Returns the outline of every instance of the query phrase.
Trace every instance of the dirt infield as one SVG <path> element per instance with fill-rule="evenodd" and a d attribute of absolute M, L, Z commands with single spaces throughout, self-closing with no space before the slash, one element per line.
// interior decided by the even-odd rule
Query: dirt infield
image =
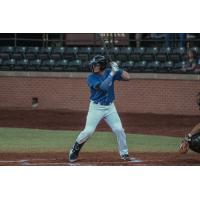
<path fill-rule="evenodd" d="M 48 152 L 50 153 L 0 153 L 0 166 L 59 166 L 186 166 L 190 165 L 195 166 L 200 166 L 200 156 L 195 153 L 189 153 L 185 155 L 181 155 L 177 153 L 140 153 L 136 152 L 129 154 L 133 156 L 131 161 L 124 161 L 120 160 L 118 155 L 115 151 L 114 153 L 109 152 L 89 153 L 81 152 L 80 157 L 78 161 L 74 163 L 69 163 L 67 160 L 67 153 L 55 153 Z"/>
<path fill-rule="evenodd" d="M 28 166 L 31 165 L 42 165 L 46 166 L 50 165 L 67 166 L 74 165 L 78 166 L 89 165 L 104 165 L 111 166 L 115 165 L 120 166 L 124 166 L 161 165 L 200 165 L 200 156 L 196 153 L 189 153 L 186 155 L 181 155 L 177 153 L 142 153 L 132 152 L 134 159 L 130 162 L 121 161 L 117 153 L 104 152 L 92 153 L 81 152 L 80 160 L 74 164 L 67 163 L 67 152 L 63 153 L 63 152 L 58 153 L 52 152 L 47 153 L 0 153 L 0 165 L 15 165 L 19 166 L 24 165 Z M 32 128 L 54 130 L 81 130 L 84 126 L 87 112 L 74 112 L 67 110 L 58 111 L 36 110 L 0 110 L 0 127 L 7 127 Z M 182 116 L 166 115 L 144 114 L 131 114 L 119 113 L 126 132 L 171 136 L 181 136 L 190 131 L 192 127 L 200 121 L 198 116 Z M 98 126 L 97 130 L 109 130 L 106 124 L 103 122 Z"/>

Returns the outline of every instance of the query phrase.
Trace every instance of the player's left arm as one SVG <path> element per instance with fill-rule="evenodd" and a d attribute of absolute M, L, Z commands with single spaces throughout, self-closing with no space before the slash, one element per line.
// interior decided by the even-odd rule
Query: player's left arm
<path fill-rule="evenodd" d="M 182 141 L 181 142 L 179 146 L 179 152 L 182 153 L 187 153 L 190 147 L 192 150 L 196 149 L 197 146 L 198 148 L 198 153 L 199 151 L 199 139 L 194 142 L 190 142 L 193 140 L 193 137 L 200 133 L 200 123 L 198 124 L 194 127 L 190 133 L 186 134 Z"/>
<path fill-rule="evenodd" d="M 200 123 L 198 123 L 192 130 L 190 133 L 192 135 L 200 132 Z"/>
<path fill-rule="evenodd" d="M 130 79 L 130 77 L 129 73 L 123 70 L 121 76 L 124 81 L 129 81 Z"/>

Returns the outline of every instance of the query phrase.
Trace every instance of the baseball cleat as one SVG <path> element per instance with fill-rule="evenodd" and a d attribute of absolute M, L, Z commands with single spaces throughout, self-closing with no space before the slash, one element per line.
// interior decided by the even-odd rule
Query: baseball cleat
<path fill-rule="evenodd" d="M 69 155 L 69 162 L 73 162 L 77 161 L 78 158 L 78 154 L 75 154 L 75 152 L 73 152 L 73 149 L 71 149 Z"/>
<path fill-rule="evenodd" d="M 125 154 L 121 156 L 121 160 L 127 161 L 131 161 L 131 159 L 128 154 Z"/>
<path fill-rule="evenodd" d="M 80 150 L 84 143 L 80 144 L 76 142 L 75 143 L 69 153 L 69 162 L 73 162 L 77 161 Z"/>

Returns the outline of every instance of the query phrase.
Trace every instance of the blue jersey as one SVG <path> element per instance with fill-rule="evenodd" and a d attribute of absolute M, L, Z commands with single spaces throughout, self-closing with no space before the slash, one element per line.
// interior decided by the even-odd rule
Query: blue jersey
<path fill-rule="evenodd" d="M 112 83 L 108 89 L 109 90 L 104 90 L 98 87 L 109 75 L 111 71 L 111 69 L 105 69 L 104 74 L 102 75 L 98 74 L 94 74 L 94 73 L 89 75 L 87 79 L 88 87 L 89 85 L 91 95 L 90 96 L 90 100 L 91 100 L 95 103 L 99 103 L 102 105 L 107 105 L 111 104 L 114 100 L 115 99 L 114 88 L 114 81 L 117 80 L 123 80 L 122 75 L 123 70 L 121 70 L 117 71 L 115 75 L 114 75 L 112 79 Z"/>

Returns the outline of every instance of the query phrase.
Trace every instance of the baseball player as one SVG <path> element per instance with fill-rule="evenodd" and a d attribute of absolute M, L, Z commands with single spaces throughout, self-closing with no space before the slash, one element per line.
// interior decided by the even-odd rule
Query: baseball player
<path fill-rule="evenodd" d="M 179 147 L 179 152 L 184 154 L 188 152 L 189 149 L 198 153 L 200 153 L 200 123 L 196 125 L 191 131 L 191 132 L 186 135 L 182 141 Z M 200 110 L 200 91 L 197 95 L 197 104 Z"/>
<path fill-rule="evenodd" d="M 87 83 L 90 90 L 90 101 L 89 110 L 87 115 L 86 124 L 84 130 L 80 132 L 80 133 L 75 142 L 75 143 L 70 151 L 69 156 L 69 162 L 75 162 L 78 158 L 79 153 L 81 149 L 84 144 L 93 134 L 97 126 L 103 118 L 110 127 L 115 135 L 117 139 L 119 153 L 122 160 L 126 160 L 126 161 L 130 160 L 126 139 L 126 136 L 120 119 L 114 104 L 115 97 L 114 90 L 114 83 L 116 80 L 121 81 L 119 80 L 129 81 L 129 75 L 126 71 L 119 69 L 117 62 L 110 62 L 111 67 L 110 69 L 106 68 L 107 64 L 108 64 L 105 57 L 100 55 L 96 55 L 90 62 L 89 65 L 92 72 L 87 79 Z"/>

